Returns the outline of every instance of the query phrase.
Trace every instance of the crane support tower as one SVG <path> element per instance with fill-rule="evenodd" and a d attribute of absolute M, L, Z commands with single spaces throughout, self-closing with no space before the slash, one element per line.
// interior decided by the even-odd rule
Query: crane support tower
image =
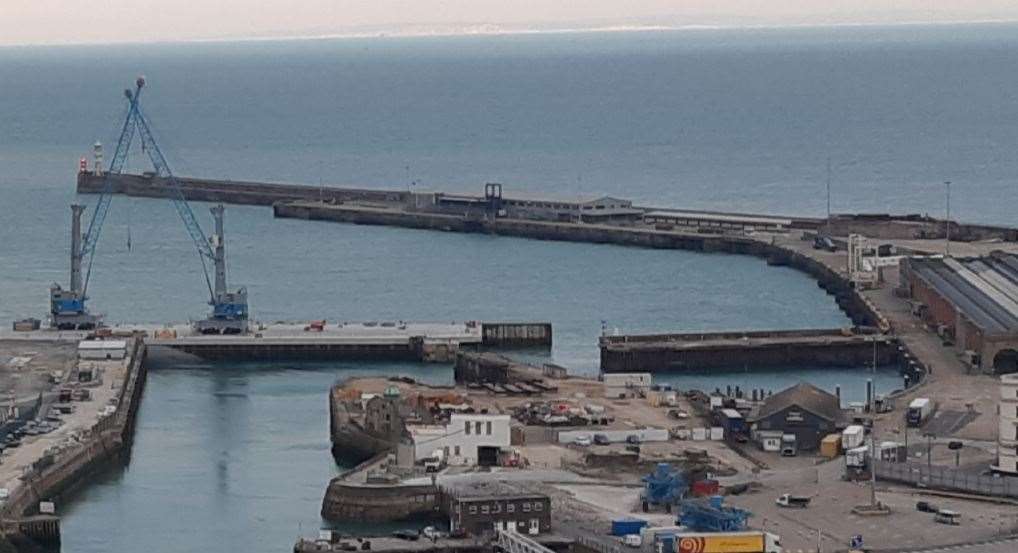
<path fill-rule="evenodd" d="M 151 126 L 140 108 L 140 95 L 146 83 L 144 77 L 138 77 L 134 90 L 124 90 L 129 106 L 114 155 L 104 173 L 104 183 L 86 233 L 82 236 L 79 229 L 83 206 L 72 206 L 72 240 L 70 289 L 64 290 L 56 283 L 50 288 L 51 326 L 61 329 L 91 329 L 101 324 L 101 316 L 90 314 L 86 308 L 87 292 L 95 250 L 109 207 L 112 194 L 111 176 L 122 173 L 135 133 L 140 135 L 142 147 L 155 169 L 155 176 L 168 182 L 175 192 L 172 202 L 198 252 L 213 309 L 208 318 L 194 323 L 195 331 L 206 334 L 241 334 L 248 330 L 247 293 L 245 287 L 231 293 L 227 290 L 225 251 L 223 236 L 223 205 L 212 208 L 215 225 L 215 234 L 208 238 L 198 222 L 152 133 Z M 215 286 L 208 275 L 208 262 L 213 263 L 215 274 Z M 82 273 L 82 265 L 87 257 L 87 268 Z"/>

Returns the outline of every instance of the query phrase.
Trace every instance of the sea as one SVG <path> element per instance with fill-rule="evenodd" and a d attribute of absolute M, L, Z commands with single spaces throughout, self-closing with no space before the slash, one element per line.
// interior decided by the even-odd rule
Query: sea
<path fill-rule="evenodd" d="M 1018 26 L 984 24 L 745 29 L 0 48 L 0 321 L 45 316 L 49 284 L 68 281 L 70 203 L 95 204 L 95 196 L 75 196 L 77 162 L 100 140 L 109 155 L 127 106 L 122 91 L 146 75 L 142 103 L 173 170 L 180 175 L 381 188 L 481 193 L 485 182 L 501 182 L 506 193 L 571 199 L 611 194 L 645 205 L 820 216 L 827 211 L 828 162 L 832 211 L 945 214 L 950 181 L 952 218 L 1012 225 L 1018 169 Z M 550 352 L 527 353 L 586 375 L 597 371 L 597 337 L 602 331 L 637 332 L 837 327 L 851 324 L 829 296 L 805 275 L 755 258 L 273 219 L 268 207 L 227 206 L 226 230 L 230 286 L 248 286 L 253 316 L 263 321 L 514 320 L 553 322 L 556 342 Z M 129 465 L 110 470 L 59 502 L 65 552 L 192 551 L 214 544 L 254 553 L 288 551 L 296 538 L 327 526 L 318 515 L 327 481 L 349 464 L 329 452 L 326 393 L 336 379 L 358 374 L 405 374 L 436 383 L 452 380 L 449 366 L 388 363 L 236 364 L 158 367 L 149 377 Z M 167 201 L 115 197 L 89 279 L 90 306 L 113 322 L 181 321 L 205 316 L 206 291 L 198 257 L 171 205 Z M 765 387 L 776 390 L 803 379 L 858 399 L 869 377 L 883 393 L 901 386 L 893 369 L 850 369 L 707 374 L 667 378 L 681 388 Z M 133 151 L 127 170 L 150 170 L 143 152 Z M 193 204 L 201 223 L 211 225 L 207 204 Z M 386 528 L 340 527 L 345 531 L 382 531 Z"/>

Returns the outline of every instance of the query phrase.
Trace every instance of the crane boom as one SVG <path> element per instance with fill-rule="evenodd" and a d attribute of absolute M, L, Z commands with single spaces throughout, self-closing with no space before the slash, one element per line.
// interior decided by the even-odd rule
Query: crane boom
<path fill-rule="evenodd" d="M 172 202 L 198 253 L 213 309 L 207 319 L 195 322 L 195 329 L 202 333 L 237 334 L 247 332 L 248 318 L 247 292 L 245 287 L 232 292 L 227 289 L 223 207 L 219 205 L 211 209 L 215 224 L 215 233 L 210 237 L 203 231 L 153 134 L 151 126 L 140 107 L 140 95 L 145 83 L 144 77 L 138 77 L 134 91 L 125 91 L 129 107 L 109 170 L 106 174 L 95 212 L 84 235 L 80 234 L 80 220 L 84 206 L 72 205 L 71 289 L 65 290 L 55 283 L 50 289 L 51 315 L 52 326 L 62 329 L 92 329 L 100 323 L 101 317 L 89 314 L 85 307 L 85 292 L 91 272 L 92 262 L 102 227 L 109 210 L 112 193 L 111 175 L 122 173 L 135 133 L 139 134 L 143 149 L 155 169 L 155 176 L 168 182 L 173 191 Z M 81 278 L 81 265 L 86 255 L 89 261 L 85 279 Z M 215 287 L 210 279 L 208 264 L 209 259 L 213 262 L 215 273 Z"/>
<path fill-rule="evenodd" d="M 111 175 L 121 173 L 126 162 L 135 131 L 139 96 L 144 83 L 143 79 L 138 79 L 134 93 L 129 89 L 124 92 L 129 104 L 113 158 L 108 171 L 104 175 L 103 185 L 96 206 L 85 233 L 81 234 L 81 217 L 85 206 L 72 205 L 71 269 L 69 289 L 65 289 L 54 283 L 50 288 L 50 326 L 61 329 L 92 329 L 100 323 L 102 316 L 90 314 L 86 307 L 87 293 L 95 252 L 112 199 L 112 184 Z M 88 265 L 83 276 L 82 265 L 87 257 Z"/>

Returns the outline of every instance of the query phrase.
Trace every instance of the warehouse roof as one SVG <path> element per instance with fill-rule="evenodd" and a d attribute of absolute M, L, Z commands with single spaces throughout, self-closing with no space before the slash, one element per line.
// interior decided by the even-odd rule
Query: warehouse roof
<path fill-rule="evenodd" d="M 753 420 L 762 419 L 779 412 L 789 407 L 797 407 L 827 420 L 836 421 L 841 417 L 840 401 L 837 397 L 809 383 L 801 382 L 767 398 L 754 415 Z"/>
<path fill-rule="evenodd" d="M 915 258 L 908 261 L 913 273 L 933 288 L 971 322 L 986 333 L 997 334 L 1018 331 L 1018 256 L 997 251 L 988 256 L 975 258 Z"/>

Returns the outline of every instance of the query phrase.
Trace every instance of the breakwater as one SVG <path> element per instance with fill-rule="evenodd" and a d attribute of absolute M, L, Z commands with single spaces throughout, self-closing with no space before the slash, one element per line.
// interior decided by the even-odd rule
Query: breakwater
<path fill-rule="evenodd" d="M 89 474 L 103 469 L 113 463 L 127 461 L 133 441 L 136 417 L 147 377 L 147 370 L 145 366 L 146 346 L 140 338 L 133 338 L 130 342 L 128 371 L 117 395 L 117 407 L 114 412 L 101 416 L 94 425 L 82 433 L 74 445 L 55 452 L 47 452 L 28 468 L 0 510 L 0 524 L 6 537 L 15 545 L 26 542 L 47 545 L 60 543 L 59 520 L 56 516 L 39 514 L 40 501 L 52 501 L 75 487 Z"/>
<path fill-rule="evenodd" d="M 216 202 L 247 205 L 268 205 L 287 200 L 312 200 L 332 202 L 360 201 L 369 202 L 401 203 L 407 201 L 409 195 L 406 191 L 329 187 L 289 184 L 261 183 L 257 182 L 178 177 L 178 182 L 186 199 L 190 201 Z M 177 193 L 166 180 L 151 174 L 110 174 L 109 182 L 112 193 L 138 197 L 161 198 L 175 198 Z M 76 192 L 84 194 L 94 194 L 102 192 L 106 175 L 98 175 L 91 171 L 82 171 L 77 174 Z"/>
<path fill-rule="evenodd" d="M 857 292 L 846 277 L 823 263 L 801 252 L 743 234 L 706 234 L 633 226 L 541 221 L 514 219 L 474 219 L 461 216 L 407 211 L 399 209 L 346 205 L 331 205 L 309 202 L 278 203 L 273 207 L 275 216 L 293 218 L 456 232 L 474 232 L 546 240 L 598 243 L 661 249 L 678 249 L 709 253 L 726 253 L 756 256 L 776 265 L 788 266 L 807 273 L 817 280 L 819 286 L 831 294 L 856 326 L 875 326 L 885 330 L 889 328 L 887 320 L 879 314 L 870 301 Z"/>
<path fill-rule="evenodd" d="M 894 338 L 876 334 L 857 334 L 848 329 L 820 329 L 816 330 L 729 332 L 712 333 L 605 336 L 600 338 L 601 372 L 683 372 L 716 369 L 824 367 L 860 367 L 875 363 L 881 366 L 900 363 L 899 349 Z"/>

